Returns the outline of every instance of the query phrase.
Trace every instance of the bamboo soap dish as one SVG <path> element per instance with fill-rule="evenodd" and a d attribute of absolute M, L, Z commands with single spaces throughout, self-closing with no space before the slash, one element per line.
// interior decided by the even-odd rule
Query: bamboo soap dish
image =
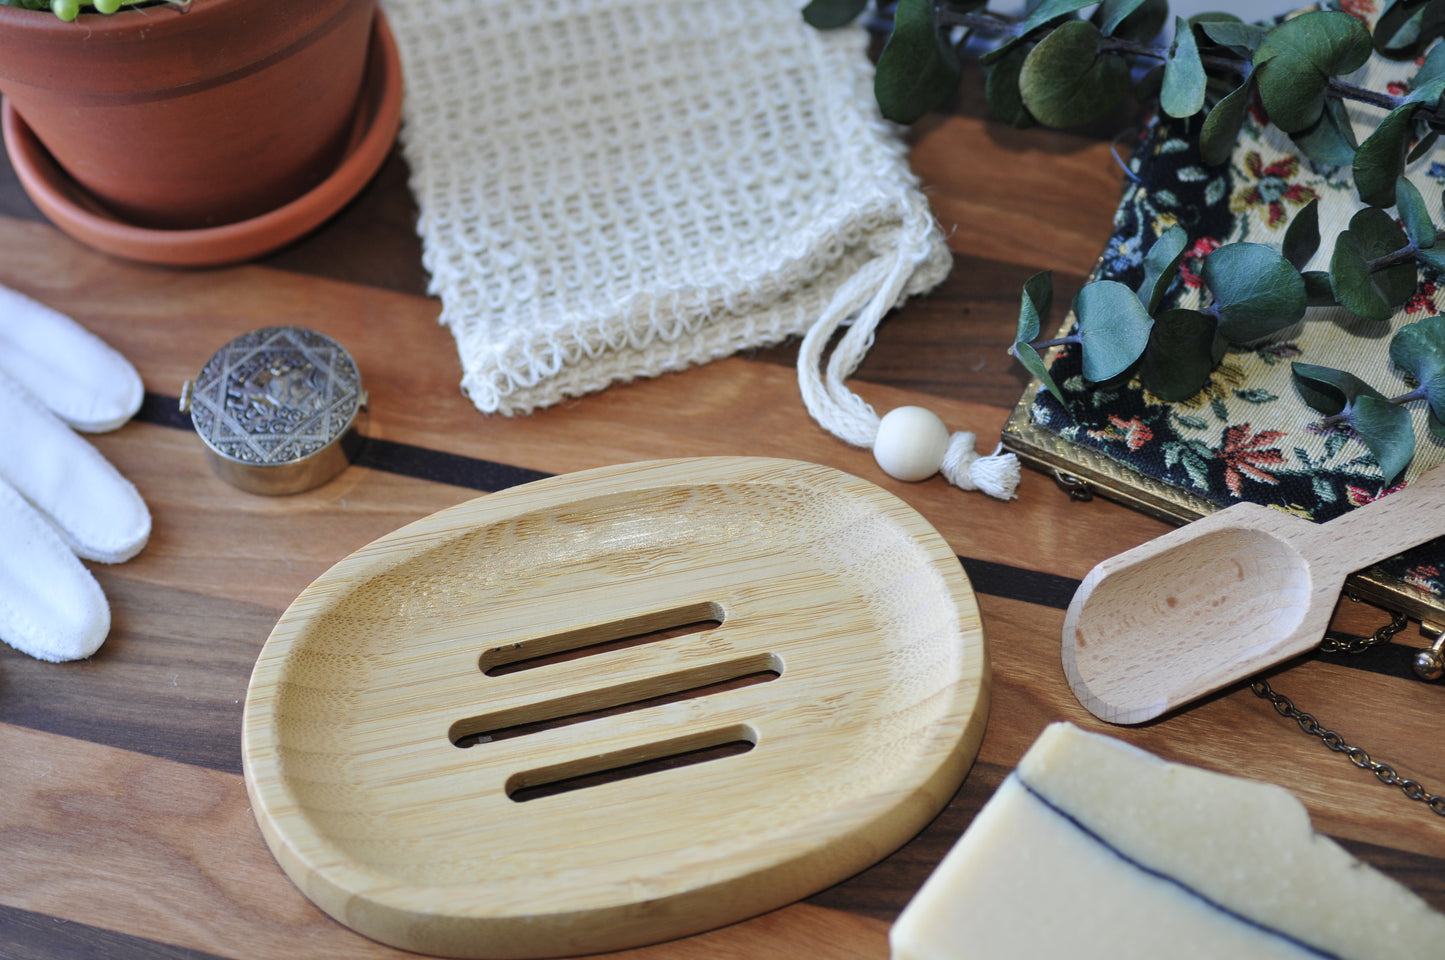
<path fill-rule="evenodd" d="M 552 478 L 479 498 L 407 525 L 345 558 L 304 591 L 279 620 L 256 663 L 245 705 L 243 752 L 247 788 L 261 831 L 285 873 L 321 909 L 366 937 L 425 954 L 483 958 L 566 956 L 626 948 L 698 932 L 777 908 L 848 877 L 898 848 L 949 802 L 976 755 L 988 712 L 988 664 L 975 599 L 955 554 L 927 522 L 901 500 L 867 482 L 819 465 L 753 458 L 712 458 L 623 465 Z"/>

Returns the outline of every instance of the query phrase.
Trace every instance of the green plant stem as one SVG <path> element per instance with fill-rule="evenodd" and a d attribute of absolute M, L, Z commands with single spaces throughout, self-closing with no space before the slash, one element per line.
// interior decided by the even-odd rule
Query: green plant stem
<path fill-rule="evenodd" d="M 1371 273 L 1377 272 L 1399 264 L 1412 261 L 1420 248 L 1412 241 L 1404 247 L 1390 253 L 1382 255 L 1367 262 L 1367 270 Z"/>
<path fill-rule="evenodd" d="M 1081 337 L 1077 335 L 1071 335 L 1062 337 L 1036 341 L 1030 344 L 1035 350 L 1040 351 L 1046 350 L 1056 346 L 1071 345 L 1077 345 L 1082 343 Z"/>
<path fill-rule="evenodd" d="M 1388 111 L 1396 108 L 1404 103 L 1405 98 L 1363 87 L 1341 80 L 1337 77 L 1330 77 L 1328 89 L 1342 99 L 1348 99 L 1383 108 Z"/>
<path fill-rule="evenodd" d="M 1407 393 L 1387 400 L 1388 403 L 1395 405 L 1402 405 L 1427 398 L 1427 392 L 1423 385 Z M 1321 425 L 1325 427 L 1333 427 L 1342 424 L 1349 424 L 1351 408 L 1347 405 L 1345 409 L 1338 413 L 1326 416 L 1321 421 Z"/>
<path fill-rule="evenodd" d="M 1168 47 L 1160 47 L 1109 36 L 1101 37 L 1099 48 L 1100 52 L 1109 52 L 1154 59 L 1166 63 L 1170 57 Z M 1200 61 L 1205 67 L 1229 71 L 1242 77 L 1246 76 L 1252 71 L 1252 63 L 1241 58 L 1223 56 L 1200 52 Z"/>
<path fill-rule="evenodd" d="M 1389 400 L 1390 403 L 1400 405 L 1412 402 L 1418 400 L 1426 399 L 1428 395 L 1425 387 L 1422 385 L 1409 392 Z"/>
<path fill-rule="evenodd" d="M 944 27 L 961 26 L 971 31 L 994 37 L 1015 37 L 1022 35 L 1022 23 L 1012 19 L 990 14 L 964 13 L 941 8 L 938 12 L 938 23 Z"/>

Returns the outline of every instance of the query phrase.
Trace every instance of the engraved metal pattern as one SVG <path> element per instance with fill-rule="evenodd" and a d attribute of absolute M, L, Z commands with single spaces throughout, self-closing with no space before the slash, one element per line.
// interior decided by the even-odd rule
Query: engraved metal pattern
<path fill-rule="evenodd" d="M 209 360 L 195 381 L 190 398 L 191 417 L 199 434 L 214 451 L 232 460 L 263 467 L 283 465 L 305 460 L 338 439 L 355 419 L 363 397 L 358 369 L 347 351 L 326 335 L 302 327 L 286 326 L 258 329 L 230 341 Z"/>

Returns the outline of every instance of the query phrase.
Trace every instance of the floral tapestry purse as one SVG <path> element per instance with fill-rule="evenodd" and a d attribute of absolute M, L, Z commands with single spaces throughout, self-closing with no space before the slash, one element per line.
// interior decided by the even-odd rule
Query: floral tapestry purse
<path fill-rule="evenodd" d="M 1406 393 L 1414 386 L 1389 359 L 1391 333 L 1425 317 L 1445 313 L 1445 281 L 1421 266 L 1415 292 L 1387 323 L 1361 319 L 1339 307 L 1311 307 L 1302 322 L 1267 341 L 1228 353 L 1203 390 L 1184 402 L 1165 403 L 1134 381 L 1106 388 L 1084 383 L 1077 348 L 1056 348 L 1045 360 L 1065 404 L 1035 381 L 1020 400 L 1004 432 L 1005 445 L 1031 466 L 1051 472 L 1081 495 L 1097 493 L 1183 523 L 1238 501 L 1250 500 L 1323 522 L 1389 492 L 1375 458 L 1348 426 L 1326 427 L 1321 414 L 1307 406 L 1292 382 L 1292 360 L 1347 370 L 1390 397 Z M 1196 307 L 1201 303 L 1200 263 L 1224 242 L 1249 241 L 1280 248 L 1288 220 L 1312 200 L 1319 199 L 1321 245 L 1309 269 L 1328 265 L 1334 241 L 1360 206 L 1349 168 L 1314 164 L 1265 117 L 1256 99 L 1231 159 L 1209 166 L 1199 156 L 1199 124 L 1159 117 L 1147 124 L 1127 165 L 1131 175 L 1093 279 L 1114 279 L 1136 289 L 1144 275 L 1143 258 L 1156 237 L 1176 224 L 1188 231 L 1189 247 L 1170 295 L 1177 306 Z M 1351 593 L 1436 627 L 1445 623 L 1445 540 L 1436 540 L 1350 578 Z M 1426 429 L 1424 404 L 1417 404 L 1415 455 L 1397 485 L 1445 460 L 1445 444 Z M 1445 179 L 1445 153 L 1436 147 L 1410 163 L 1406 175 L 1437 204 Z M 1419 66 L 1375 57 L 1362 69 L 1361 85 L 1397 92 Z M 1379 108 L 1352 104 L 1349 115 L 1361 141 L 1385 113 Z"/>

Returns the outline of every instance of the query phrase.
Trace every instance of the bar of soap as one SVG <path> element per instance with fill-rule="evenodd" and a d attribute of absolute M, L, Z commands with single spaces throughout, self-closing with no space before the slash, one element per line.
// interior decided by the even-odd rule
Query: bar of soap
<path fill-rule="evenodd" d="M 1401 885 L 1357 860 L 1331 840 L 1313 832 L 1304 805 L 1280 787 L 1171 763 L 1115 739 L 1057 722 L 1046 729 L 904 910 L 890 933 L 893 960 L 989 960 L 1034 957 L 1183 959 L 1230 957 L 1353 960 L 1391 956 L 1440 956 L 1445 947 L 1445 917 Z"/>

